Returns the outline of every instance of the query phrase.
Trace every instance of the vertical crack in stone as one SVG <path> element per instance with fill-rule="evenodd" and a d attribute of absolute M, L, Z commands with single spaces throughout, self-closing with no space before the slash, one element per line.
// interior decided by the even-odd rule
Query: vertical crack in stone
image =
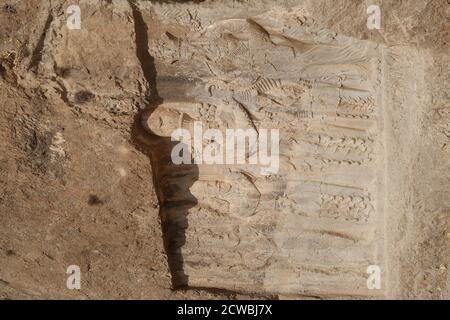
<path fill-rule="evenodd" d="M 154 59 L 149 52 L 148 29 L 141 12 L 134 0 L 129 1 L 132 12 L 135 30 L 136 55 L 142 67 L 143 74 L 148 86 L 145 96 L 145 107 L 136 115 L 132 130 L 132 141 L 136 148 L 148 156 L 151 162 L 154 184 L 160 206 L 160 215 L 162 226 L 164 245 L 172 278 L 172 285 L 174 289 L 187 287 L 188 279 L 183 268 L 183 259 L 180 248 L 185 244 L 185 231 L 188 226 L 186 217 L 189 209 L 198 202 L 189 190 L 192 184 L 198 177 L 198 169 L 196 165 L 189 166 L 191 183 L 185 183 L 175 177 L 177 169 L 169 170 L 171 176 L 167 179 L 167 172 L 161 173 L 162 169 L 166 169 L 170 160 L 171 151 L 175 143 L 169 138 L 156 135 L 143 124 L 150 116 L 163 102 L 158 92 L 157 85 L 157 72 Z M 178 193 L 185 200 L 178 203 L 166 201 L 169 192 Z M 174 185 L 169 185 L 174 178 Z M 171 186 L 177 190 L 169 190 Z M 168 185 L 167 190 L 162 190 Z"/>
<path fill-rule="evenodd" d="M 53 20 L 53 13 L 50 11 L 47 18 L 44 28 L 37 44 L 32 54 L 31 60 L 28 69 L 28 71 L 32 70 L 35 71 L 38 67 L 42 59 L 42 52 L 44 48 L 44 45 L 47 34 Z"/>

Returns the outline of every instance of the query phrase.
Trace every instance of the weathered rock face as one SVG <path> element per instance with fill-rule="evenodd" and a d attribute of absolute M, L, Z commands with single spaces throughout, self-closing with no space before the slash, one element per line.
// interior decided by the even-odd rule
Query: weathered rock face
<path fill-rule="evenodd" d="M 193 123 L 198 120 L 206 128 L 220 129 L 223 133 L 229 128 L 254 130 L 258 139 L 263 139 L 261 132 L 265 129 L 279 129 L 279 171 L 264 173 L 262 164 L 248 164 L 232 165 L 199 163 L 181 167 L 170 163 L 170 150 L 159 149 L 157 182 L 161 193 L 162 217 L 166 220 L 170 259 L 177 260 L 173 271 L 175 284 L 272 294 L 337 295 L 372 295 L 366 285 L 368 265 L 384 265 L 383 232 L 383 168 L 384 158 L 383 135 L 383 51 L 377 44 L 344 37 L 316 25 L 298 8 L 291 11 L 273 10 L 258 15 L 244 16 L 226 12 L 210 21 L 212 8 L 198 9 L 194 6 L 180 6 L 175 10 L 162 6 L 154 6 L 146 17 L 151 31 L 150 49 L 158 69 L 158 92 L 163 101 L 147 119 L 147 127 L 154 133 L 170 138 L 170 134 L 179 127 L 187 129 L 193 137 Z M 218 142 L 203 142 L 203 151 Z"/>
<path fill-rule="evenodd" d="M 71 30 L 66 25 L 66 15 L 63 7 L 52 8 L 49 12 L 44 32 L 46 37 L 42 39 L 42 49 L 31 56 L 27 72 L 35 71 L 36 75 L 41 81 L 41 86 L 48 88 L 49 92 L 56 91 L 66 102 L 80 112 L 88 114 L 117 127 L 129 126 L 129 120 L 136 112 L 134 101 L 145 95 L 146 87 L 144 76 L 139 60 L 136 54 L 136 43 L 134 37 L 135 27 L 131 15 L 130 6 L 124 1 L 108 6 L 100 1 L 94 1 L 80 5 L 83 15 L 82 28 L 78 30 Z"/>
<path fill-rule="evenodd" d="M 81 30 L 68 30 L 64 3 L 43 5 L 46 13 L 36 22 L 41 28 L 22 27 L 21 34 L 30 29 L 42 30 L 11 59 L 1 59 L 0 74 L 4 81 L 29 95 L 34 94 L 59 111 L 60 126 L 49 124 L 42 131 L 48 131 L 50 168 L 68 175 L 69 189 L 81 183 L 86 172 L 73 164 L 90 166 L 90 159 L 99 157 L 94 172 L 101 172 L 109 178 L 91 183 L 90 188 L 111 189 L 109 209 L 101 214 L 118 228 L 134 223 L 138 233 L 132 261 L 140 261 L 150 250 L 165 279 L 151 282 L 149 286 L 169 287 L 169 269 L 173 287 L 195 290 L 221 289 L 227 292 L 264 296 L 295 297 L 398 297 L 412 291 L 424 271 L 410 272 L 412 262 L 405 258 L 414 249 L 414 219 L 409 213 L 422 206 L 421 201 L 413 202 L 410 197 L 427 189 L 410 176 L 415 156 L 426 151 L 412 145 L 420 138 L 422 147 L 428 144 L 418 128 L 424 125 L 420 117 L 431 100 L 425 74 L 431 63 L 425 52 L 407 45 L 390 47 L 378 39 L 363 40 L 357 32 L 351 38 L 326 27 L 323 16 L 311 16 L 306 7 L 319 14 L 319 5 L 306 2 L 301 6 L 289 1 L 283 6 L 274 6 L 272 1 L 242 2 L 163 3 L 148 1 L 80 1 L 82 24 Z M 117 248 L 116 241 L 133 241 L 135 235 L 120 229 L 120 236 L 100 241 L 86 230 L 96 230 L 87 217 L 80 239 L 89 239 L 81 255 L 85 260 L 90 284 L 95 283 L 105 262 L 89 251 L 103 241 Z M 436 130 L 445 136 L 433 150 L 442 157 L 448 154 L 448 107 L 445 103 L 437 109 Z M 381 269 L 381 288 L 371 290 L 367 284 L 370 265 Z M 448 218 L 435 215 L 433 225 L 442 235 L 448 225 Z M 175 148 L 181 148 L 190 164 L 173 163 Z M 181 144 L 171 136 L 181 128 L 193 139 Z M 437 241 L 441 246 L 435 262 L 440 268 L 445 255 L 445 240 Z M 143 261 L 138 269 L 118 269 L 142 279 Z M 156 237 L 163 238 L 165 245 L 143 246 L 147 242 L 156 242 Z M 194 137 L 200 129 L 210 134 L 199 141 Z M 442 288 L 445 279 L 434 276 L 436 288 Z M 134 297 L 148 297 L 127 287 L 128 294 Z M 95 197 L 90 206 L 103 206 L 103 200 Z M 248 139 L 248 143 L 236 148 L 231 143 Z M 39 117 L 30 125 L 44 128 Z M 119 220 L 108 213 L 124 212 Z M 213 154 L 215 162 L 206 160 L 204 154 Z M 111 255 L 124 255 L 121 250 L 113 250 Z M 155 215 L 159 207 L 161 226 Z M 160 254 L 164 249 L 168 266 Z M 435 188 L 446 191 L 442 183 Z M 436 206 L 445 211 L 445 203 Z M 231 140 L 226 133 L 233 129 Z M 172 296 L 164 291 L 160 297 Z M 60 211 L 71 211 L 62 205 Z"/>

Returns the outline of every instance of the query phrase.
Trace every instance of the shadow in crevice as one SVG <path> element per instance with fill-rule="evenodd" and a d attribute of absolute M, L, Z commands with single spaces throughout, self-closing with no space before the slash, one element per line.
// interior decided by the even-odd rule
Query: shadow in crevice
<path fill-rule="evenodd" d="M 30 71 L 36 71 L 42 59 L 42 58 L 44 47 L 46 37 L 54 18 L 52 12 L 50 11 L 48 15 L 47 19 L 45 23 L 44 28 L 33 52 L 31 56 L 31 60 L 27 70 Z"/>
<path fill-rule="evenodd" d="M 164 137 L 154 134 L 147 123 L 150 116 L 164 101 L 157 91 L 157 72 L 154 59 L 149 53 L 148 28 L 136 3 L 130 0 L 135 30 L 136 54 L 139 61 L 145 78 L 148 84 L 148 88 L 145 98 L 145 105 L 135 117 L 131 132 L 131 140 L 134 146 L 150 159 L 153 175 L 153 180 L 160 207 L 160 214 L 165 248 L 168 259 L 168 263 L 172 277 L 172 287 L 175 289 L 188 287 L 188 277 L 184 271 L 184 264 L 181 249 L 186 241 L 185 232 L 188 226 L 187 216 L 189 209 L 197 205 L 197 199 L 191 194 L 190 189 L 193 184 L 198 178 L 198 165 L 176 165 L 172 163 L 171 156 L 172 149 L 178 142 L 171 141 L 170 137 Z"/>

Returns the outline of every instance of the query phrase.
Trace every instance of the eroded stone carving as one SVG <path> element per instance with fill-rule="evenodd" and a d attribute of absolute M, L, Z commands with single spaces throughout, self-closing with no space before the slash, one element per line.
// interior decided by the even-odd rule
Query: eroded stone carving
<path fill-rule="evenodd" d="M 358 41 L 315 26 L 300 9 L 289 12 L 279 10 L 242 18 L 216 17 L 215 21 L 208 21 L 206 12 L 189 6 L 179 20 L 168 20 L 166 6 L 154 6 L 148 23 L 159 27 L 151 35 L 151 50 L 158 68 L 159 92 L 164 101 L 145 121 L 149 131 L 168 137 L 178 126 L 192 130 L 193 121 L 203 121 L 206 127 L 222 129 L 231 128 L 276 128 L 280 130 L 280 171 L 267 177 L 260 174 L 258 165 L 195 165 L 189 170 L 166 162 L 158 169 L 164 173 L 157 182 L 162 187 L 162 215 L 170 224 L 170 255 L 183 259 L 174 273 L 177 285 L 183 285 L 275 294 L 334 295 L 373 295 L 366 287 L 366 268 L 370 265 L 383 265 L 383 210 L 381 198 L 383 152 L 382 135 L 382 49 L 370 42 Z M 181 180 L 189 180 L 189 192 L 179 186 Z"/>

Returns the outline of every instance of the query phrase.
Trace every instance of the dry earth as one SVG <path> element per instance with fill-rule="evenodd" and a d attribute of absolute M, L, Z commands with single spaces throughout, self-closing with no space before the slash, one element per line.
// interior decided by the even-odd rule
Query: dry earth
<path fill-rule="evenodd" d="M 343 298 L 450 299 L 449 257 L 450 241 L 450 4 L 448 0 L 387 1 L 317 0 L 126 1 L 1 0 L 0 7 L 0 299 L 140 299 Z M 194 121 L 201 121 L 206 129 L 247 128 L 259 137 L 265 129 L 280 129 L 280 171 L 265 174 L 262 165 L 175 165 L 169 160 L 172 148 L 171 132 L 179 126 L 193 133 Z M 83 283 L 80 290 L 66 289 L 67 266 L 80 265 Z M 382 289 L 368 290 L 366 283 L 368 265 L 380 265 L 382 272 Z M 368 30 L 366 8 L 373 4 L 381 6 L 381 30 Z M 81 6 L 81 30 L 68 30 L 66 9 L 73 4 Z"/>

